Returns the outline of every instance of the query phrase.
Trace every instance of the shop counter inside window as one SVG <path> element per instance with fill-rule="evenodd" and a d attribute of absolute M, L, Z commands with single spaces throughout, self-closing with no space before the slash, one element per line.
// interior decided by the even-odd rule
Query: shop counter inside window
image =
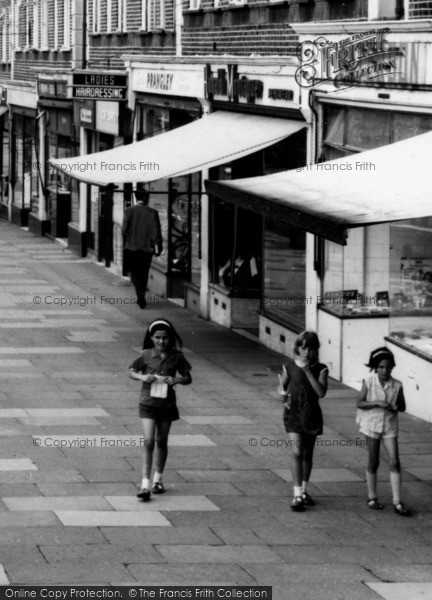
<path fill-rule="evenodd" d="M 371 317 L 388 317 L 390 312 L 389 305 L 389 296 L 387 291 L 380 291 L 371 296 L 367 296 L 358 292 L 358 290 L 341 290 L 327 292 L 322 296 L 317 298 L 319 308 L 342 318 Z"/>
<path fill-rule="evenodd" d="M 424 355 L 432 358 L 432 217 L 424 217 L 397 222 L 390 225 L 390 337 L 400 344 Z"/>

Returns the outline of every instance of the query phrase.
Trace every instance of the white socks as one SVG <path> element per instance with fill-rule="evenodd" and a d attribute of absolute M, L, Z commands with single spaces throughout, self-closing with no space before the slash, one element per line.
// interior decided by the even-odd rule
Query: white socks
<path fill-rule="evenodd" d="M 375 473 L 371 473 L 368 471 L 366 471 L 366 478 L 368 490 L 368 495 L 369 499 L 376 498 L 377 496 L 377 474 Z"/>
<path fill-rule="evenodd" d="M 161 482 L 162 480 L 162 473 L 155 472 L 154 474 L 153 483 Z"/>
<path fill-rule="evenodd" d="M 393 499 L 393 504 L 398 504 L 401 500 L 400 496 L 401 484 L 401 475 L 400 473 L 391 471 L 390 474 L 390 479 L 392 491 Z"/>
<path fill-rule="evenodd" d="M 300 486 L 294 486 L 294 498 L 303 496 L 302 495 L 302 487 Z"/>
<path fill-rule="evenodd" d="M 146 489 L 150 490 L 150 479 L 146 478 L 143 478 L 142 480 L 141 487 L 142 489 Z"/>
<path fill-rule="evenodd" d="M 307 489 L 308 485 L 309 482 L 303 481 L 302 484 L 301 488 L 302 494 L 306 494 L 307 493 Z"/>

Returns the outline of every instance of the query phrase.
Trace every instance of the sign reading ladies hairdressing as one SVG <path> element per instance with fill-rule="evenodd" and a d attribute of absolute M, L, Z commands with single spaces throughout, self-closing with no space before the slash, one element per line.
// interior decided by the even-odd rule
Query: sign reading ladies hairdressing
<path fill-rule="evenodd" d="M 125 101 L 127 98 L 127 75 L 89 72 L 73 73 L 73 97 L 82 99 L 112 101 Z"/>
<path fill-rule="evenodd" d="M 211 101 L 226 102 L 232 104 L 251 104 L 261 106 L 280 108 L 298 108 L 299 104 L 298 87 L 295 82 L 293 75 L 289 70 L 279 66 L 268 68 L 263 66 L 227 64 L 222 66 L 208 64 L 206 68 L 206 98 Z"/>

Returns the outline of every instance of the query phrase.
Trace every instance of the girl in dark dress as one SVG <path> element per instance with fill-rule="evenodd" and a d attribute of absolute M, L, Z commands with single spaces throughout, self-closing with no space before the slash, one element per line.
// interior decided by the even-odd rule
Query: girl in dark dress
<path fill-rule="evenodd" d="M 295 360 L 289 359 L 284 366 L 280 381 L 279 394 L 282 396 L 285 408 L 283 417 L 292 453 L 291 467 L 294 490 L 294 498 L 291 505 L 292 511 L 304 511 L 306 506 L 314 506 L 314 502 L 307 490 L 313 462 L 313 454 L 317 435 L 323 434 L 323 418 L 318 399 L 324 397 L 327 391 L 328 368 L 318 360 L 320 344 L 316 333 L 309 331 L 305 331 L 298 336 L 294 345 Z"/>
<path fill-rule="evenodd" d="M 144 501 L 149 501 L 151 493 L 159 494 L 165 491 L 162 481 L 162 476 L 168 453 L 168 436 L 172 422 L 179 419 L 179 415 L 176 403 L 175 385 L 189 385 L 192 381 L 190 373 L 191 366 L 181 351 L 181 340 L 171 323 L 164 319 L 158 319 L 150 324 L 144 340 L 144 347 L 142 351 L 131 365 L 129 372 L 132 378 L 143 382 L 141 391 L 139 407 L 139 415 L 142 421 L 144 438 L 143 451 L 142 484 L 137 497 Z M 152 486 L 150 482 L 154 450 L 155 452 L 155 471 Z"/>

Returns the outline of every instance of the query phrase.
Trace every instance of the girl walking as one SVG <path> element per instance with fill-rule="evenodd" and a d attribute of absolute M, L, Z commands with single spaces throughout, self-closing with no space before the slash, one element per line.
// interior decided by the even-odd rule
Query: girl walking
<path fill-rule="evenodd" d="M 151 493 L 159 494 L 165 491 L 162 481 L 162 476 L 168 453 L 168 436 L 172 422 L 179 419 L 179 415 L 176 403 L 175 385 L 189 385 L 192 381 L 190 373 L 192 367 L 181 352 L 182 343 L 181 339 L 170 322 L 164 319 L 158 319 L 151 323 L 145 336 L 143 350 L 131 365 L 129 371 L 130 377 L 143 382 L 141 392 L 139 404 L 139 415 L 142 420 L 144 438 L 141 488 L 137 496 L 144 501 L 150 500 Z M 152 485 L 150 481 L 153 462 L 153 455 L 155 455 L 155 470 Z"/>
<path fill-rule="evenodd" d="M 406 407 L 402 383 L 391 376 L 391 372 L 395 366 L 395 361 L 393 353 L 385 347 L 381 347 L 371 352 L 368 364 L 372 375 L 364 379 L 357 405 L 358 410 L 356 421 L 360 426 L 360 432 L 364 434 L 368 451 L 368 463 L 366 473 L 366 477 L 368 489 L 368 507 L 374 510 L 380 510 L 384 508 L 377 498 L 377 474 L 379 463 L 381 440 L 386 450 L 390 465 L 390 477 L 393 499 L 393 509 L 399 516 L 411 516 L 411 511 L 401 502 L 401 471 L 398 447 L 398 412 L 404 412 Z"/>
<path fill-rule="evenodd" d="M 291 506 L 292 511 L 304 511 L 306 506 L 314 506 L 315 502 L 308 492 L 308 483 L 310 478 L 313 462 L 313 454 L 317 435 L 323 434 L 323 420 L 319 399 L 324 397 L 327 391 L 328 368 L 323 364 L 319 362 L 319 340 L 317 334 L 311 331 L 305 331 L 297 337 L 294 346 L 295 360 L 290 359 L 284 366 L 280 378 L 279 393 L 283 398 L 285 408 L 283 417 L 292 452 L 291 467 L 294 490 L 294 496 Z"/>

